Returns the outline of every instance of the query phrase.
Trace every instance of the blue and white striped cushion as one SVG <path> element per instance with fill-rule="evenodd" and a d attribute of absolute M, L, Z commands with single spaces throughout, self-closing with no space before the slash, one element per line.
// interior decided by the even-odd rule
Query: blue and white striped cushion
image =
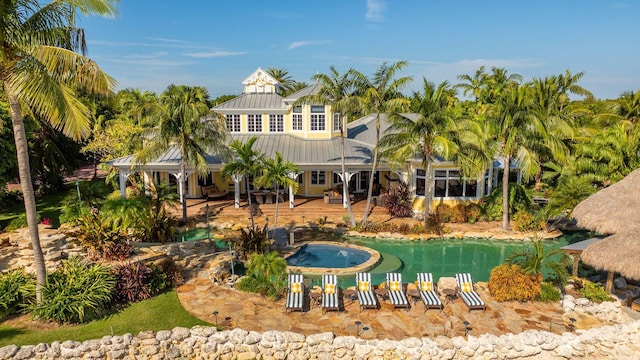
<path fill-rule="evenodd" d="M 408 300 L 403 290 L 402 281 L 402 275 L 399 273 L 387 273 L 386 277 L 389 299 L 392 305 L 397 306 L 408 306 Z M 391 290 L 390 286 L 391 282 L 399 282 L 400 286 L 399 290 Z"/>
<path fill-rule="evenodd" d="M 289 287 L 287 295 L 286 304 L 286 309 L 297 310 L 302 310 L 304 303 L 304 291 L 303 274 L 289 274 Z M 300 286 L 301 292 L 291 292 L 291 284 L 300 282 Z"/>
<path fill-rule="evenodd" d="M 333 274 L 329 274 L 327 275 L 323 275 L 322 280 L 323 284 L 322 289 L 322 308 L 327 309 L 334 309 L 339 310 L 339 290 L 337 284 L 337 276 Z M 333 284 L 335 289 L 333 294 L 327 294 L 325 291 L 327 284 Z"/>

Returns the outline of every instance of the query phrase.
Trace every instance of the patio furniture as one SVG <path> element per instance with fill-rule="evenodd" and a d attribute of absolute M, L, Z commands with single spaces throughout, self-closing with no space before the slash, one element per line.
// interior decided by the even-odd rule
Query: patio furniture
<path fill-rule="evenodd" d="M 207 198 L 207 200 L 225 197 L 228 193 L 225 191 L 220 191 L 216 185 L 212 184 L 213 185 L 202 186 L 201 191 L 202 189 L 202 195 Z"/>
<path fill-rule="evenodd" d="M 334 274 L 326 274 L 322 276 L 322 312 L 328 311 L 330 310 L 341 311 L 340 300 L 340 289 L 337 284 L 337 276 Z"/>
<path fill-rule="evenodd" d="M 443 309 L 443 305 L 440 299 L 437 294 L 437 290 L 432 277 L 432 273 L 417 273 L 418 286 L 418 290 L 421 298 L 425 306 L 425 311 L 431 308 L 438 309 Z M 455 295 L 455 292 L 452 293 Z"/>
<path fill-rule="evenodd" d="M 305 290 L 304 279 L 302 274 L 289 274 L 288 279 L 288 288 L 286 300 L 286 311 L 304 311 Z"/>
<path fill-rule="evenodd" d="M 456 274 L 457 290 L 459 296 L 467 306 L 470 311 L 476 309 L 486 310 L 486 305 L 474 289 L 471 276 L 469 273 L 460 273 Z"/>
<path fill-rule="evenodd" d="M 257 204 L 264 204 L 264 196 L 265 196 L 264 192 L 260 191 L 257 191 L 253 193 L 254 196 Z"/>
<path fill-rule="evenodd" d="M 356 290 L 360 307 L 360 311 L 366 308 L 371 308 L 378 309 L 378 303 L 371 282 L 371 277 L 370 273 L 356 273 Z"/>
<path fill-rule="evenodd" d="M 404 285 L 402 281 L 402 277 L 401 273 L 392 272 L 386 274 L 386 287 L 388 291 L 388 295 L 390 302 L 394 309 L 397 308 L 410 308 L 409 302 L 406 295 L 404 291 Z"/>

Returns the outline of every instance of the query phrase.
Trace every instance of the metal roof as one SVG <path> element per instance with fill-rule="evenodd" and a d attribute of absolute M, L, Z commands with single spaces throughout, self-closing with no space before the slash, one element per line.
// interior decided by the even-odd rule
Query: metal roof
<path fill-rule="evenodd" d="M 267 94 L 269 93 L 261 94 L 263 93 L 257 94 L 252 93 L 250 94 L 243 94 L 212 108 L 215 110 L 233 110 L 237 111 L 254 110 L 279 110 L 286 111 L 287 109 L 286 105 L 285 105 L 281 96 L 277 94 Z"/>
<path fill-rule="evenodd" d="M 335 168 L 341 164 L 341 141 L 340 137 L 319 140 L 313 139 L 306 139 L 286 134 L 232 134 L 230 138 L 239 140 L 245 144 L 254 135 L 258 139 L 254 145 L 255 149 L 262 151 L 267 157 L 274 158 L 276 152 L 280 152 L 285 160 L 293 162 L 302 168 L 309 167 L 320 170 L 324 168 Z M 364 144 L 345 138 L 345 164 L 350 167 L 359 166 L 369 167 L 372 156 L 372 148 Z M 177 147 L 172 147 L 156 159 L 138 167 L 142 168 L 178 168 L 180 159 L 180 153 Z M 106 165 L 130 168 L 135 166 L 132 155 L 108 161 Z M 205 157 L 211 168 L 219 168 L 223 162 L 220 156 L 213 152 Z"/>
<path fill-rule="evenodd" d="M 284 99 L 286 101 L 295 101 L 305 96 L 315 95 L 319 92 L 320 88 L 320 84 L 316 83 L 314 83 L 292 94 L 291 94 Z"/>
<path fill-rule="evenodd" d="M 580 253 L 585 250 L 585 249 L 591 245 L 603 240 L 603 238 L 589 238 L 589 239 L 567 245 L 560 249 L 570 253 Z"/>

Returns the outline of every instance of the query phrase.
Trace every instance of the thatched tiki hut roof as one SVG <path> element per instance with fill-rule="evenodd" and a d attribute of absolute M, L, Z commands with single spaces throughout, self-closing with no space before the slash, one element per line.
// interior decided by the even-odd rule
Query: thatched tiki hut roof
<path fill-rule="evenodd" d="M 601 190 L 579 203 L 572 212 L 572 216 L 577 219 L 578 226 L 604 234 L 614 234 L 640 225 L 640 169 L 637 169 L 622 180 L 608 187 Z"/>
<path fill-rule="evenodd" d="M 600 270 L 605 270 L 611 273 L 617 272 L 628 278 L 636 279 L 640 279 L 640 224 L 639 226 L 617 233 L 606 238 L 587 247 L 581 254 L 581 260 L 591 265 Z"/>

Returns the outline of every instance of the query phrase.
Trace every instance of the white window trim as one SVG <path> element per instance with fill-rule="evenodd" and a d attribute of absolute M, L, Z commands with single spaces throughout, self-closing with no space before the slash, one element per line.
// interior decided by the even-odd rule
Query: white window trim
<path fill-rule="evenodd" d="M 310 116 L 310 123 L 309 127 L 311 132 L 326 132 L 326 117 L 324 113 L 311 113 Z M 322 117 L 321 122 L 319 119 L 318 124 L 318 125 L 322 125 L 323 129 L 313 129 L 313 124 L 314 122 L 313 117 L 315 116 Z"/>
<path fill-rule="evenodd" d="M 464 179 L 459 168 L 437 168 L 432 170 L 430 178 L 431 184 L 431 194 L 433 200 L 441 199 L 446 200 L 462 200 L 479 199 L 478 191 L 480 186 L 484 185 L 476 179 L 472 179 L 464 180 Z M 435 187 L 436 180 L 446 180 L 445 187 L 446 195 L 448 195 L 449 183 L 449 179 L 457 179 L 461 181 L 464 194 L 466 191 L 467 182 L 475 180 L 476 182 L 476 192 L 474 196 L 445 196 L 443 197 L 435 195 L 436 188 Z M 417 195 L 417 184 L 419 180 L 426 181 L 426 176 L 418 176 L 418 170 L 425 170 L 420 168 L 416 168 L 413 175 L 414 179 L 414 193 L 416 197 L 422 198 L 426 195 Z M 446 171 L 446 177 L 435 177 L 435 171 Z M 449 176 L 449 171 L 459 171 L 461 175 L 455 178 Z M 426 190 L 426 183 L 425 188 Z"/>
<path fill-rule="evenodd" d="M 262 133 L 263 131 L 263 119 L 262 114 L 247 114 L 247 132 L 252 133 Z M 254 129 L 252 132 L 251 128 L 250 124 L 251 124 L 250 118 L 254 118 Z M 258 131 L 258 127 L 259 125 L 259 129 Z"/>
<path fill-rule="evenodd" d="M 310 186 L 316 187 L 321 186 L 326 186 L 327 180 L 327 176 L 326 171 L 322 170 L 313 170 L 311 171 L 310 172 L 310 176 L 309 180 L 310 182 Z M 320 179 L 319 173 L 324 173 L 324 181 L 321 183 L 315 183 L 313 182 L 314 174 L 318 174 L 316 176 L 317 179 Z"/>
<path fill-rule="evenodd" d="M 269 114 L 269 132 L 278 133 L 283 133 L 284 131 L 284 115 L 282 114 Z M 272 120 L 273 122 L 273 127 L 276 130 L 272 130 Z"/>

